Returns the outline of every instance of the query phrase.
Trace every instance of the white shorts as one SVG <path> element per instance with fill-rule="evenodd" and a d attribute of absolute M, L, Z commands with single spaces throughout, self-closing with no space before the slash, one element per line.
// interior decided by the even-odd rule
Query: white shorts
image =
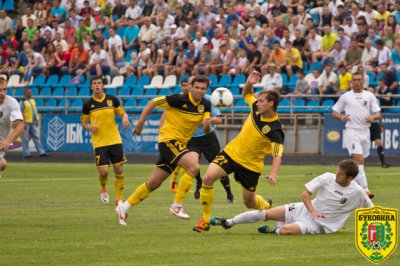
<path fill-rule="evenodd" d="M 285 204 L 285 223 L 278 222 L 278 228 L 285 224 L 291 224 L 296 223 L 301 229 L 302 234 L 319 234 L 324 232 L 322 227 L 311 215 L 305 206 L 303 202 L 296 203 Z"/>
<path fill-rule="evenodd" d="M 349 155 L 356 154 L 362 154 L 365 159 L 369 156 L 371 143 L 370 140 L 370 129 L 368 128 L 355 129 L 353 128 L 346 128 L 345 137 L 345 145 L 348 150 L 349 154 Z"/>
<path fill-rule="evenodd" d="M 5 152 L 1 151 L 0 152 L 0 159 L 4 158 L 5 154 Z"/>

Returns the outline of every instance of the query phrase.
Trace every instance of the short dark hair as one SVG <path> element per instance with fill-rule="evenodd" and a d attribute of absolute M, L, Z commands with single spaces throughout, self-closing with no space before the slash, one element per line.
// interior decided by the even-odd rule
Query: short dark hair
<path fill-rule="evenodd" d="M 358 174 L 359 173 L 359 169 L 358 166 L 355 161 L 350 159 L 344 159 L 346 160 L 342 160 L 339 164 L 339 168 L 343 170 L 344 170 L 345 173 L 347 177 L 351 176 L 353 180 Z"/>
<path fill-rule="evenodd" d="M 276 111 L 279 103 L 280 101 L 280 96 L 279 92 L 273 90 L 269 90 L 265 91 L 266 90 L 262 91 L 257 95 L 266 95 L 265 97 L 269 102 L 272 101 L 273 101 L 273 110 Z"/>
<path fill-rule="evenodd" d="M 201 75 L 197 76 L 195 76 L 192 81 L 191 84 L 192 85 L 194 85 L 195 82 L 204 83 L 206 83 L 208 88 L 209 84 L 210 86 L 210 81 L 207 76 Z"/>
<path fill-rule="evenodd" d="M 189 78 L 186 78 L 181 81 L 181 85 L 184 83 L 188 83 L 189 82 Z"/>
<path fill-rule="evenodd" d="M 94 75 L 96 76 L 93 76 L 90 82 L 90 86 L 92 86 L 93 82 L 96 80 L 101 80 L 102 82 L 103 83 L 104 83 L 103 80 L 102 76 L 98 75 Z"/>

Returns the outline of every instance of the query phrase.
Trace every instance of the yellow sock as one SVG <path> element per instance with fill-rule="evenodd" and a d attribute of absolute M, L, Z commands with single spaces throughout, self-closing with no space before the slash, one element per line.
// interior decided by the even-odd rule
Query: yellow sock
<path fill-rule="evenodd" d="M 137 188 L 134 192 L 128 199 L 128 203 L 132 206 L 136 205 L 148 197 L 150 194 L 151 193 L 147 186 L 146 182 L 145 182 Z"/>
<path fill-rule="evenodd" d="M 190 189 L 191 185 L 193 181 L 193 177 L 186 172 L 184 172 L 179 182 L 177 191 L 175 197 L 174 202 L 180 204 L 184 203 L 183 202 L 183 200 L 187 193 Z"/>
<path fill-rule="evenodd" d="M 202 185 L 202 187 L 200 193 L 200 199 L 201 207 L 203 214 L 203 220 L 209 222 L 210 220 L 211 214 L 211 210 L 213 202 L 214 191 L 212 186 L 210 186 Z"/>
<path fill-rule="evenodd" d="M 258 195 L 256 195 L 257 204 L 256 205 L 255 209 L 261 210 L 265 209 L 269 209 L 271 207 L 270 204 L 266 201 L 265 200 L 262 196 Z"/>
<path fill-rule="evenodd" d="M 171 181 L 177 182 L 177 180 L 182 169 L 182 168 L 178 166 L 177 168 L 176 166 L 176 168 L 172 174 L 171 179 L 173 180 Z"/>
<path fill-rule="evenodd" d="M 115 185 L 116 197 L 116 201 L 121 200 L 122 200 L 123 196 L 124 182 L 124 174 L 120 174 L 120 175 L 115 174 Z"/>
<path fill-rule="evenodd" d="M 107 176 L 104 178 L 103 178 L 99 175 L 98 177 L 101 188 L 101 190 L 107 191 L 108 176 Z"/>

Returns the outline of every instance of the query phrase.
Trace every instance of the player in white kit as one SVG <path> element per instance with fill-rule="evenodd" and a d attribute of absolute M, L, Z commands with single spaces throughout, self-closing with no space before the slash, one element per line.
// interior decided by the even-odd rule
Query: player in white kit
<path fill-rule="evenodd" d="M 11 143 L 20 136 L 24 129 L 24 123 L 22 114 L 17 100 L 12 97 L 7 95 L 7 79 L 0 77 L 0 178 L 7 165 L 7 162 L 4 158 L 5 152 L 8 150 Z"/>
<path fill-rule="evenodd" d="M 374 195 L 369 190 L 366 175 L 364 169 L 364 158 L 368 157 L 370 148 L 370 127 L 372 121 L 377 120 L 381 117 L 380 108 L 377 100 L 374 94 L 363 89 L 363 74 L 359 73 L 355 73 L 352 77 L 352 89 L 341 96 L 336 104 L 332 107 L 333 111 L 333 117 L 341 120 L 345 122 L 346 132 L 344 137 L 344 141 L 349 153 L 359 166 L 359 174 L 354 180 L 363 187 L 369 197 L 373 199 Z"/>
<path fill-rule="evenodd" d="M 343 160 L 339 164 L 336 174 L 332 173 L 325 173 L 313 179 L 305 185 L 306 188 L 301 195 L 303 202 L 294 203 L 276 207 L 266 210 L 257 210 L 245 212 L 238 215 L 231 219 L 227 219 L 218 217 L 212 217 L 210 223 L 213 225 L 219 225 L 227 229 L 237 224 L 246 223 L 253 223 L 260 220 L 271 220 L 278 221 L 278 227 L 273 227 L 266 225 L 257 229 L 261 233 L 274 233 L 282 235 L 316 234 L 323 233 L 333 233 L 340 229 L 353 211 L 358 208 L 374 206 L 372 202 L 367 196 L 362 188 L 353 179 L 358 173 L 358 165 L 352 160 Z M 318 190 L 319 190 L 315 198 L 311 201 L 311 195 Z"/>

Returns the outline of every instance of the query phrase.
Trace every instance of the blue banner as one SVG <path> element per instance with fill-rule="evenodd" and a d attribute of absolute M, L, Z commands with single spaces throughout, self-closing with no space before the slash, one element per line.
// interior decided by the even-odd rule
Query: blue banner
<path fill-rule="evenodd" d="M 340 120 L 333 118 L 331 114 L 326 114 L 324 119 L 323 144 L 323 154 L 349 154 L 344 144 L 343 138 L 345 130 L 345 123 Z M 384 113 L 383 116 L 384 129 L 382 133 L 382 139 L 384 150 L 386 154 L 400 154 L 400 136 L 399 132 L 400 128 L 400 114 L 388 114 Z M 371 145 L 371 150 L 375 150 L 376 148 L 373 142 Z"/>
<path fill-rule="evenodd" d="M 49 152 L 57 151 L 58 152 L 93 152 L 93 149 L 91 139 L 91 133 L 82 127 L 80 121 L 80 115 L 44 115 L 42 124 L 43 134 L 43 140 L 42 142 L 45 150 Z M 158 153 L 158 148 L 157 144 L 158 136 L 158 129 L 160 122 L 161 114 L 153 114 L 149 116 L 145 124 L 142 134 L 138 136 L 132 134 L 133 129 L 139 119 L 140 115 L 129 115 L 131 127 L 127 129 L 123 128 L 121 119 L 117 117 L 117 122 L 120 132 L 123 144 L 124 153 Z"/>

